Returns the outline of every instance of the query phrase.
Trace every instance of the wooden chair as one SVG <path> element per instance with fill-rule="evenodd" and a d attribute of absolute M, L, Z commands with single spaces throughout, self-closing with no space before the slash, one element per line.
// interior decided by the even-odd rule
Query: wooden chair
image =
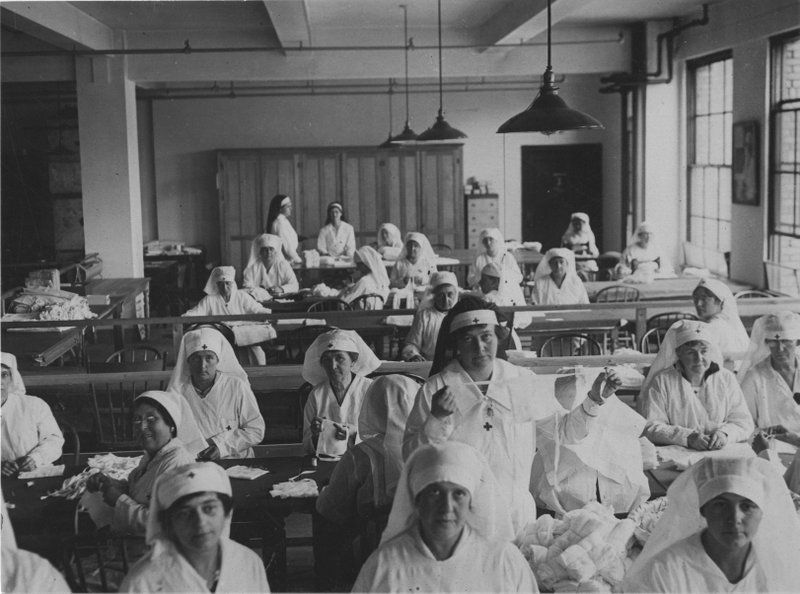
<path fill-rule="evenodd" d="M 737 292 L 734 296 L 735 300 L 743 299 L 766 298 L 774 297 L 775 295 L 765 291 L 753 289 L 749 290 L 744 290 Z"/>
<path fill-rule="evenodd" d="M 608 287 L 604 288 L 597 292 L 594 298 L 594 302 L 599 303 L 608 303 L 635 302 L 640 300 L 640 291 L 634 287 L 626 285 L 613 285 Z"/>
<path fill-rule="evenodd" d="M 286 356 L 286 360 L 291 363 L 302 363 L 303 361 L 305 352 L 319 335 L 337 328 L 333 326 L 321 325 L 319 326 L 303 326 L 286 332 L 283 336 L 279 335 L 279 339 L 285 347 Z"/>
<path fill-rule="evenodd" d="M 164 381 L 140 381 L 93 382 L 90 384 L 98 443 L 95 446 L 102 450 L 113 450 L 137 448 L 138 445 L 134 437 L 131 419 L 133 414 L 133 400 L 144 391 L 163 389 Z M 166 358 L 131 363 L 117 363 L 109 362 L 89 364 L 89 373 L 153 372 L 166 370 Z"/>
<path fill-rule="evenodd" d="M 668 327 L 653 327 L 644 334 L 640 342 L 640 351 L 645 354 L 654 354 L 658 353 L 661 344 L 668 329 Z"/>
<path fill-rule="evenodd" d="M 658 328 L 666 330 L 676 322 L 680 320 L 693 320 L 697 321 L 699 319 L 695 314 L 684 312 L 668 312 L 649 317 L 646 323 L 646 329 L 649 330 Z"/>
<path fill-rule="evenodd" d="M 166 360 L 166 351 L 160 351 L 156 348 L 145 344 L 132 345 L 116 351 L 110 355 L 105 359 L 105 363 L 129 364 L 159 360 Z"/>
<path fill-rule="evenodd" d="M 362 295 L 356 298 L 349 304 L 349 308 L 355 311 L 374 310 L 379 310 L 384 308 L 384 299 L 382 295 L 371 293 Z"/>
<path fill-rule="evenodd" d="M 80 461 L 81 445 L 79 436 L 74 426 L 70 423 L 59 417 L 55 416 L 57 423 L 65 439 L 65 443 L 62 449 L 62 461 L 68 464 L 79 465 Z M 72 455 L 68 456 L 68 450 L 72 450 Z"/>
<path fill-rule="evenodd" d="M 602 354 L 602 349 L 599 343 L 594 339 L 584 334 L 560 334 L 552 337 L 545 341 L 538 353 L 539 357 L 585 356 Z"/>
<path fill-rule="evenodd" d="M 347 311 L 351 310 L 350 304 L 339 298 L 325 298 L 327 299 L 322 299 L 311 304 L 306 311 L 309 313 L 331 311 Z"/>

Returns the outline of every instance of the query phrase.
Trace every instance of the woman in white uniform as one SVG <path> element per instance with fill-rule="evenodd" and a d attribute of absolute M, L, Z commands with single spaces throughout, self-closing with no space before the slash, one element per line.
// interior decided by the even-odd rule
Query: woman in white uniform
<path fill-rule="evenodd" d="M 281 238 L 284 255 L 291 263 L 299 263 L 303 261 L 298 254 L 299 238 L 297 233 L 289 220 L 292 212 L 292 201 L 289 196 L 282 194 L 277 194 L 272 199 L 270 203 L 265 231 L 266 233 L 276 235 Z"/>
<path fill-rule="evenodd" d="M 134 400 L 133 415 L 134 428 L 144 452 L 139 465 L 131 472 L 126 480 L 116 480 L 101 472 L 93 475 L 87 480 L 87 489 L 91 492 L 100 491 L 106 504 L 114 508 L 112 527 L 117 533 L 145 536 L 150 500 L 156 478 L 171 469 L 194 462 L 199 451 L 206 447 L 187 402 L 176 392 L 148 391 L 141 394 Z"/>
<path fill-rule="evenodd" d="M 510 285 L 505 280 L 506 271 L 502 269 L 496 262 L 490 262 L 481 271 L 481 277 L 479 283 L 481 298 L 500 307 L 526 306 L 523 293 L 516 290 L 516 286 Z M 513 323 L 515 329 L 528 327 L 534 318 L 530 312 L 515 312 Z M 514 341 L 517 349 L 522 347 L 519 339 L 515 334 Z"/>
<path fill-rule="evenodd" d="M 473 297 L 464 297 L 450 311 L 442 324 L 430 376 L 419 392 L 406 426 L 403 452 L 407 459 L 418 446 L 452 440 L 471 444 L 486 456 L 499 483 L 517 533 L 536 517 L 534 500 L 529 490 L 536 439 L 536 420 L 555 424 L 561 442 L 574 443 L 586 437 L 603 401 L 611 392 L 601 392 L 599 382 L 606 378 L 601 374 L 585 400 L 574 410 L 566 414 L 557 414 L 559 409 L 552 380 L 548 385 L 539 385 L 533 372 L 501 360 L 505 352 L 498 352 L 500 341 L 506 338 L 507 329 L 501 327 L 497 312 L 488 303 Z"/>
<path fill-rule="evenodd" d="M 403 239 L 402 234 L 398 227 L 391 223 L 384 223 L 378 228 L 377 239 L 377 250 L 386 261 L 394 261 L 398 259 L 403 249 Z"/>
<path fill-rule="evenodd" d="M 727 445 L 747 440 L 753 431 L 754 425 L 735 375 L 723 367 L 715 332 L 707 323 L 691 320 L 679 320 L 667 332 L 642 388 L 639 401 L 640 411 L 648 421 L 644 435 L 656 445 L 677 445 L 700 451 L 721 449 Z"/>
<path fill-rule="evenodd" d="M 762 458 L 705 458 L 680 475 L 667 491 L 668 506 L 624 580 L 622 589 L 626 592 L 796 592 L 800 579 L 800 524 L 787 488 L 774 466 Z"/>
<path fill-rule="evenodd" d="M 229 539 L 233 500 L 231 485 L 224 469 L 216 464 L 207 462 L 187 465 L 174 469 L 158 478 L 154 487 L 150 507 L 146 537 L 151 549 L 147 555 L 133 566 L 120 587 L 120 592 L 214 592 L 218 593 L 259 592 L 270 592 L 263 563 L 260 557 L 250 549 Z"/>
<path fill-rule="evenodd" d="M 502 272 L 503 292 L 509 295 L 511 299 L 522 304 L 526 303 L 521 286 L 523 276 L 518 263 L 512 253 L 508 251 L 502 234 L 498 228 L 487 228 L 482 230 L 479 236 L 481 247 L 469 272 L 467 282 L 469 287 L 477 288 L 483 268 L 489 263 L 496 263 Z"/>
<path fill-rule="evenodd" d="M 596 239 L 590 224 L 590 218 L 586 213 L 580 212 L 571 213 L 570 223 L 562 237 L 562 247 L 572 250 L 576 256 L 591 256 L 595 258 L 599 255 L 599 250 L 596 244 Z M 583 271 L 592 272 L 596 272 L 598 269 L 597 261 L 593 259 L 577 261 L 577 270 L 580 275 Z"/>
<path fill-rule="evenodd" d="M 430 295 L 422 300 L 415 314 L 401 353 L 401 358 L 405 361 L 416 361 L 433 360 L 439 331 L 442 322 L 447 313 L 455 304 L 459 297 L 458 281 L 454 273 L 447 271 L 431 274 L 429 286 Z"/>
<path fill-rule="evenodd" d="M 389 293 L 389 279 L 384 262 L 376 250 L 369 246 L 363 246 L 355 252 L 354 261 L 356 268 L 355 276 L 358 277 L 353 284 L 343 289 L 340 294 L 340 298 L 349 304 L 361 295 L 375 294 L 380 295 L 385 303 Z M 368 303 L 368 309 L 380 309 L 384 304 L 375 299 L 375 303 Z"/>
<path fill-rule="evenodd" d="M 622 254 L 621 265 L 628 274 L 639 271 L 652 273 L 661 272 L 673 272 L 672 264 L 658 244 L 657 239 L 657 232 L 655 226 L 643 221 L 635 230 Z"/>
<path fill-rule="evenodd" d="M 262 234 L 253 239 L 248 263 L 243 274 L 243 288 L 259 301 L 266 301 L 287 293 L 297 292 L 300 286 L 294 271 L 284 256 L 283 251 L 283 241 L 279 236 L 270 234 Z"/>
<path fill-rule="evenodd" d="M 207 445 L 197 456 L 201 459 L 238 458 L 253 457 L 252 447 L 263 440 L 265 428 L 265 423 L 245 373 L 227 340 L 216 329 L 204 327 L 184 334 L 178 354 L 176 366 L 170 379 L 169 388 L 181 394 L 188 402 Z"/>
<path fill-rule="evenodd" d="M 715 279 L 702 279 L 694 290 L 692 296 L 699 319 L 709 324 L 719 337 L 719 346 L 725 356 L 730 353 L 746 353 L 750 344 L 748 334 L 739 316 L 736 301 L 729 287 L 724 283 Z"/>
<path fill-rule="evenodd" d="M 355 331 L 333 329 L 318 336 L 305 353 L 302 375 L 304 380 L 314 387 L 309 396 L 304 409 L 303 438 L 304 450 L 309 454 L 341 455 L 346 447 L 359 441 L 357 436 L 358 420 L 364 396 L 372 381 L 366 377 L 380 366 L 380 362 L 374 353 Z"/>
<path fill-rule="evenodd" d="M 540 305 L 556 305 L 589 304 L 589 299 L 584 285 L 576 271 L 574 253 L 568 248 L 553 248 L 548 250 L 542 260 L 537 267 L 535 274 L 534 301 Z"/>
<path fill-rule="evenodd" d="M 326 222 L 319 232 L 317 242 L 317 249 L 321 254 L 336 257 L 351 258 L 355 252 L 356 246 L 354 227 L 345 219 L 342 203 L 333 202 L 328 205 Z"/>
<path fill-rule="evenodd" d="M 270 314 L 271 310 L 264 307 L 247 292 L 238 290 L 235 280 L 235 268 L 231 266 L 220 266 L 213 269 L 204 289 L 205 295 L 195 307 L 187 311 L 183 316 L 210 316 L 256 314 Z M 269 322 L 235 322 L 229 322 L 236 336 L 237 329 L 257 327 L 264 340 L 270 340 L 276 338 L 276 332 Z M 250 364 L 266 365 L 266 357 L 262 348 L 256 344 L 248 344 L 245 340 L 244 352 L 248 357 Z"/>
<path fill-rule="evenodd" d="M 432 274 L 436 272 L 436 256 L 427 237 L 423 234 L 418 232 L 408 232 L 405 238 L 405 246 L 394 266 L 391 276 L 391 286 L 395 288 L 405 288 L 410 284 L 415 293 L 424 294 Z"/>
<path fill-rule="evenodd" d="M 512 536 L 508 514 L 489 466 L 481 454 L 469 445 L 456 442 L 447 442 L 440 445 L 428 445 L 420 448 L 410 457 L 402 474 L 388 523 L 379 547 L 365 563 L 353 588 L 353 592 L 460 592 L 469 591 L 492 592 L 538 592 L 536 581 L 525 559 L 516 547 L 509 542 Z"/>
<path fill-rule="evenodd" d="M 757 428 L 800 447 L 800 402 L 795 401 L 795 394 L 800 393 L 800 350 L 800 315 L 793 312 L 782 312 L 761 317 L 754 324 L 748 354 L 739 372 L 743 394 Z"/>
<path fill-rule="evenodd" d="M 51 464 L 61 456 L 64 438 L 48 405 L 40 398 L 25 394 L 25 386 L 17 367 L 16 356 L 3 352 L 0 356 L 0 395 L 2 399 L 0 414 L 2 421 L 2 476 L 11 476 L 23 471 L 29 471 L 41 466 Z"/>

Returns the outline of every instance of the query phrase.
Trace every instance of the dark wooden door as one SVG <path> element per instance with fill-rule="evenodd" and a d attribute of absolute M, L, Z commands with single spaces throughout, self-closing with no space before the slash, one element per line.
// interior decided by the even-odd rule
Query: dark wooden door
<path fill-rule="evenodd" d="M 578 144 L 557 146 L 522 146 L 522 214 L 523 218 L 522 241 L 540 241 L 544 250 L 561 245 L 561 238 L 569 223 L 571 213 L 578 211 L 588 213 L 599 248 L 602 252 L 602 148 L 600 144 Z"/>

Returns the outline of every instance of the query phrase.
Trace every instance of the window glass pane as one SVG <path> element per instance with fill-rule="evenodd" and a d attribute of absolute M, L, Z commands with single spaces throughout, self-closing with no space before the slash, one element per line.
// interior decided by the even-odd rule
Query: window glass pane
<path fill-rule="evenodd" d="M 723 157 L 724 159 L 723 163 L 727 165 L 732 165 L 732 113 L 724 113 L 724 120 L 723 128 L 724 136 L 724 153 Z"/>
<path fill-rule="evenodd" d="M 724 72 L 724 65 L 723 61 L 717 61 L 710 65 L 711 72 L 710 73 L 710 109 L 711 113 L 719 113 L 724 111 L 724 97 L 726 88 Z"/>
<path fill-rule="evenodd" d="M 725 147 L 724 117 L 721 115 L 711 115 L 709 121 L 709 162 L 713 164 L 725 164 L 725 159 L 724 151 Z"/>
<path fill-rule="evenodd" d="M 695 158 L 694 162 L 700 164 L 704 164 L 709 162 L 708 157 L 708 144 L 709 146 L 708 129 L 709 121 L 708 117 L 701 117 L 696 119 L 695 124 L 695 128 L 696 132 L 695 137 Z"/>
<path fill-rule="evenodd" d="M 776 136 L 777 148 L 776 163 L 780 169 L 784 170 L 791 167 L 796 161 L 796 147 L 797 143 L 796 136 L 796 112 L 787 112 L 785 113 L 779 113 L 776 117 Z"/>
<path fill-rule="evenodd" d="M 719 176 L 719 183 L 718 187 L 719 193 L 719 218 L 728 221 L 732 220 L 731 213 L 731 191 L 732 189 L 731 172 L 730 168 L 725 167 L 718 170 Z"/>
<path fill-rule="evenodd" d="M 708 114 L 709 98 L 709 69 L 706 67 L 700 67 L 695 72 L 695 95 L 694 99 L 695 111 L 695 115 Z"/>
<path fill-rule="evenodd" d="M 725 66 L 725 79 L 726 83 L 724 103 L 724 110 L 727 112 L 732 112 L 733 78 L 733 59 L 724 60 Z"/>
<path fill-rule="evenodd" d="M 704 219 L 703 223 L 703 236 L 702 245 L 704 245 L 713 248 L 717 248 L 718 243 L 717 240 L 717 225 L 716 220 Z"/>
<path fill-rule="evenodd" d="M 704 197 L 704 217 L 716 218 L 718 214 L 718 176 L 716 168 L 708 167 L 704 173 L 704 184 L 705 188 Z"/>
<path fill-rule="evenodd" d="M 718 231 L 717 245 L 717 249 L 722 252 L 729 252 L 731 248 L 730 247 L 730 239 L 731 235 L 730 230 L 730 223 L 726 221 L 720 221 Z"/>
<path fill-rule="evenodd" d="M 694 217 L 690 217 L 689 228 L 689 241 L 699 244 L 702 236 L 702 218 L 692 216 Z"/>
<path fill-rule="evenodd" d="M 781 72 L 781 91 L 779 99 L 793 99 L 800 98 L 800 68 L 797 67 L 800 62 L 800 38 L 788 41 L 783 45 L 782 52 L 782 58 L 783 72 Z"/>
<path fill-rule="evenodd" d="M 702 198 L 704 194 L 703 187 L 703 177 L 704 173 L 702 168 L 698 167 L 694 167 L 691 169 L 690 180 L 690 187 L 689 192 L 691 197 L 690 201 L 690 214 L 700 216 L 703 212 L 703 200 Z"/>

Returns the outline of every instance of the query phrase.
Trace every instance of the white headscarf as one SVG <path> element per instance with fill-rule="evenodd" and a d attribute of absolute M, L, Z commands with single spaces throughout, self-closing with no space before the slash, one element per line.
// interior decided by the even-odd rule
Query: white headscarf
<path fill-rule="evenodd" d="M 387 525 L 380 540 L 382 545 L 409 528 L 419 520 L 414 499 L 428 485 L 438 482 L 451 482 L 467 489 L 471 496 L 470 513 L 467 518 L 467 523 L 484 537 L 491 540 L 511 541 L 514 536 L 508 509 L 503 503 L 496 480 L 483 455 L 470 445 L 456 441 L 447 441 L 441 444 L 421 446 L 412 453 L 402 471 Z"/>
<path fill-rule="evenodd" d="M 398 227 L 391 223 L 384 223 L 379 227 L 377 235 L 377 242 L 378 248 L 386 247 L 403 248 L 403 241 L 402 234 Z M 384 241 L 381 231 L 386 230 L 389 238 L 388 241 Z"/>
<path fill-rule="evenodd" d="M 16 357 L 12 354 L 3 351 L 0 355 L 0 364 L 1 364 L 9 368 L 12 376 L 12 386 L 10 392 L 13 394 L 17 394 L 24 395 L 26 389 L 21 375 L 18 370 L 17 361 Z"/>
<path fill-rule="evenodd" d="M 479 237 L 480 245 L 478 253 L 481 254 L 485 254 L 493 259 L 498 259 L 507 251 L 505 241 L 501 231 L 497 228 L 485 228 L 480 232 Z M 493 256 L 489 256 L 488 252 L 484 244 L 484 239 L 488 237 L 494 238 L 497 248 L 497 253 Z"/>
<path fill-rule="evenodd" d="M 162 524 L 159 512 L 169 509 L 176 501 L 185 496 L 207 492 L 217 492 L 225 495 L 232 496 L 232 490 L 230 481 L 224 469 L 216 463 L 210 462 L 198 462 L 171 469 L 157 478 L 154 484 L 151 498 L 146 530 L 146 542 L 153 547 L 153 558 L 157 557 L 156 548 L 161 540 L 168 540 L 166 527 Z M 222 538 L 227 538 L 230 530 L 230 516 L 223 530 Z"/>
<path fill-rule="evenodd" d="M 721 311 L 714 317 L 724 320 L 730 327 L 732 332 L 736 333 L 738 338 L 748 339 L 747 332 L 740 318 L 735 297 L 728 286 L 724 282 L 714 279 L 701 279 L 695 289 L 702 287 L 709 291 L 721 301 Z"/>
<path fill-rule="evenodd" d="M 436 263 L 436 256 L 427 237 L 423 234 L 418 232 L 408 232 L 405 237 L 404 246 L 399 258 L 401 260 L 408 259 L 407 244 L 410 241 L 414 241 L 420 245 L 420 253 L 417 265 L 428 263 L 427 266 L 434 267 Z"/>
<path fill-rule="evenodd" d="M 188 401 L 179 394 L 173 391 L 159 391 L 154 390 L 141 393 L 134 400 L 133 409 L 144 399 L 150 399 L 161 405 L 171 417 L 176 427 L 176 433 L 175 437 L 179 439 L 190 453 L 195 454 L 205 449 L 208 445 L 195 419 Z"/>
<path fill-rule="evenodd" d="M 275 251 L 275 255 L 276 261 L 285 259 L 283 252 L 283 240 L 278 236 L 273 234 L 265 233 L 255 237 L 251 244 L 250 254 L 247 265 L 245 269 L 245 273 L 251 271 L 254 276 L 259 265 L 263 263 L 260 256 L 260 251 L 262 247 L 272 247 Z"/>
<path fill-rule="evenodd" d="M 552 248 L 547 251 L 537 267 L 534 278 L 535 280 L 550 275 L 552 271 L 550 264 L 550 260 L 557 257 L 563 258 L 567 264 L 567 270 L 564 283 L 573 277 L 580 279 L 577 275 L 576 269 L 574 252 L 567 248 Z"/>
<path fill-rule="evenodd" d="M 712 362 L 722 368 L 723 358 L 719 346 L 719 339 L 712 327 L 706 323 L 694 320 L 678 320 L 667 330 L 655 359 L 642 386 L 638 402 L 641 411 L 650 386 L 656 374 L 665 369 L 672 367 L 678 361 L 677 348 L 688 342 L 699 340 L 709 344 L 710 350 L 708 354 Z"/>
<path fill-rule="evenodd" d="M 313 386 L 328 381 L 328 377 L 320 362 L 321 356 L 327 351 L 342 351 L 357 355 L 357 358 L 352 367 L 352 373 L 366 376 L 380 367 L 381 362 L 357 332 L 349 330 L 333 329 L 318 336 L 306 351 L 303 366 L 302 377 Z"/>
<path fill-rule="evenodd" d="M 656 238 L 657 232 L 652 224 L 642 221 L 636 228 L 631 236 L 629 237 L 627 245 L 629 247 L 637 243 L 639 234 L 645 232 L 650 234 L 648 249 L 655 245 L 654 240 Z"/>
<path fill-rule="evenodd" d="M 236 357 L 232 347 L 222 334 L 214 328 L 202 327 L 183 335 L 175 366 L 168 385 L 169 390 L 180 391 L 180 385 L 186 383 L 190 377 L 188 359 L 193 353 L 203 350 L 213 351 L 219 359 L 217 367 L 218 371 L 227 373 L 249 382 L 247 375 Z"/>
<path fill-rule="evenodd" d="M 232 266 L 218 266 L 213 269 L 205 286 L 204 291 L 207 295 L 219 295 L 218 282 L 231 282 L 234 284 L 232 293 L 238 289 L 235 281 L 236 269 Z"/>
<path fill-rule="evenodd" d="M 589 216 L 585 213 L 579 212 L 571 213 L 570 222 L 562 237 L 562 243 L 570 245 L 575 244 L 594 244 L 596 240 L 592 229 L 591 229 Z M 572 222 L 575 219 L 581 220 L 583 224 L 580 231 L 576 230 Z"/>
<path fill-rule="evenodd" d="M 794 312 L 784 311 L 777 314 L 769 314 L 758 318 L 755 322 L 751 333 L 750 344 L 746 357 L 743 361 L 738 373 L 738 378 L 743 379 L 747 371 L 770 356 L 770 350 L 765 341 L 769 339 L 782 340 L 800 340 L 800 315 Z M 800 356 L 800 349 L 796 349 L 796 354 Z"/>
<path fill-rule="evenodd" d="M 368 388 L 364 398 L 358 421 L 358 432 L 364 447 L 370 450 L 369 455 L 372 471 L 374 489 L 373 500 L 377 506 L 388 504 L 395 493 L 403 463 L 402 448 L 406 422 L 414 403 L 420 385 L 410 377 L 398 374 L 378 376 Z"/>
<path fill-rule="evenodd" d="M 361 262 L 363 262 L 369 269 L 379 288 L 384 299 L 388 296 L 389 290 L 389 279 L 384 262 L 380 254 L 373 248 L 369 246 L 363 246 L 356 250 L 355 254 Z"/>
<path fill-rule="evenodd" d="M 702 504 L 725 492 L 733 493 L 751 499 L 761 508 L 763 515 L 757 533 L 752 539 L 753 551 L 768 583 L 767 592 L 795 592 L 800 582 L 800 522 L 786 485 L 772 464 L 758 457 L 739 458 L 719 457 L 708 457 L 695 464 L 679 476 L 667 491 L 668 506 L 656 525 L 642 552 L 629 571 L 628 576 L 635 583 L 641 579 L 637 574 L 647 569 L 650 561 L 671 545 L 704 529 L 706 522 L 699 512 Z"/>

